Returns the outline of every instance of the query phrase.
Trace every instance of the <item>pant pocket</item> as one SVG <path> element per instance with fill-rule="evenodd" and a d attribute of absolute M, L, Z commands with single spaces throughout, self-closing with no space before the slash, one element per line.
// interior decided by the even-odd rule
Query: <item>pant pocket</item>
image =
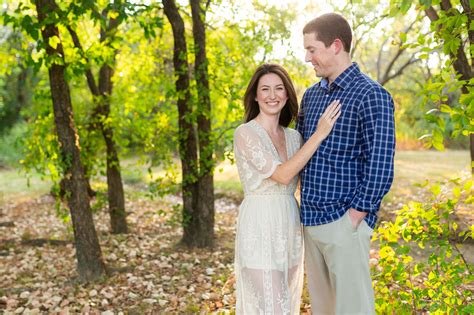
<path fill-rule="evenodd" d="M 343 218 L 342 218 L 345 223 L 345 224 L 352 233 L 357 233 L 359 228 L 360 228 L 360 224 L 355 228 L 353 225 L 352 220 L 349 214 L 349 210 L 344 214 Z"/>

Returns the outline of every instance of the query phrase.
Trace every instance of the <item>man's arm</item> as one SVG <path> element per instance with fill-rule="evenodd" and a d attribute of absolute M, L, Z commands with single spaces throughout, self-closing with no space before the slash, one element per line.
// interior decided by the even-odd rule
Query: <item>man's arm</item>
<path fill-rule="evenodd" d="M 300 133 L 303 138 L 303 143 L 304 141 L 304 109 L 306 91 L 301 101 L 296 123 L 296 130 Z"/>
<path fill-rule="evenodd" d="M 394 110 L 393 100 L 389 93 L 381 87 L 379 89 L 369 92 L 362 103 L 359 112 L 363 137 L 362 152 L 364 164 L 362 181 L 357 190 L 356 195 L 351 204 L 351 208 L 349 212 L 353 220 L 356 219 L 360 223 L 367 213 L 375 213 L 378 211 L 382 198 L 388 191 L 393 180 L 393 169 L 395 145 Z"/>

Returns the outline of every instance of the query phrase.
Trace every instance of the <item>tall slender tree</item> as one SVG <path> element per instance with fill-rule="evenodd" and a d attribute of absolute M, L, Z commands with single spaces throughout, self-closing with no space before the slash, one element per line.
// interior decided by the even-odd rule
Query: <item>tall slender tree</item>
<path fill-rule="evenodd" d="M 66 197 L 67 198 L 72 220 L 74 233 L 79 277 L 86 282 L 98 279 L 104 276 L 106 272 L 92 216 L 84 171 L 81 161 L 78 135 L 75 128 L 69 87 L 65 77 L 65 67 L 64 53 L 60 38 L 59 30 L 51 13 L 57 12 L 58 8 L 54 0 L 36 0 L 35 4 L 41 29 L 41 33 L 46 47 L 46 51 L 50 64 L 48 69 L 55 124 L 60 148 L 63 175 L 65 179 Z"/>
<path fill-rule="evenodd" d="M 111 9 L 121 10 L 121 1 L 115 1 L 111 4 L 99 14 L 95 6 L 90 6 L 95 16 L 101 18 L 100 38 L 100 42 L 113 51 L 111 59 L 103 62 L 100 66 L 98 84 L 97 84 L 91 69 L 92 66 L 87 58 L 88 67 L 85 72 L 87 83 L 96 105 L 92 113 L 89 127 L 100 129 L 106 145 L 106 167 L 109 211 L 111 226 L 111 231 L 115 234 L 128 232 L 126 217 L 124 191 L 120 168 L 120 162 L 117 147 L 114 138 L 114 132 L 109 120 L 111 103 L 110 100 L 113 88 L 112 80 L 117 51 L 112 45 L 116 31 L 122 19 L 115 18 L 109 15 Z M 85 56 L 85 54 L 76 31 L 68 24 L 68 29 L 76 48 Z"/>
<path fill-rule="evenodd" d="M 191 247 L 205 247 L 213 245 L 214 237 L 214 194 L 212 173 L 214 164 L 212 157 L 213 151 L 211 137 L 209 84 L 207 70 L 207 60 L 205 52 L 205 30 L 203 16 L 203 10 L 200 6 L 199 1 L 191 3 L 193 12 L 193 33 L 195 37 L 196 60 L 195 67 L 195 77 L 198 89 L 197 122 L 194 117 L 189 74 L 188 54 L 186 41 L 184 21 L 174 0 L 162 0 L 165 14 L 171 25 L 174 39 L 174 48 L 173 57 L 174 71 L 177 78 L 175 83 L 179 118 L 179 147 L 182 169 L 183 221 L 183 235 L 182 242 Z M 194 130 L 198 129 L 198 135 Z"/>
<path fill-rule="evenodd" d="M 198 99 L 197 106 L 197 121 L 199 160 L 198 191 L 198 197 L 197 208 L 189 223 L 184 229 L 184 242 L 190 245 L 203 246 L 212 246 L 214 238 L 214 192 L 213 173 L 215 165 L 215 161 L 213 157 L 214 151 L 214 143 L 212 138 L 211 117 L 211 103 L 209 83 L 208 63 L 206 47 L 206 34 L 205 21 L 207 8 L 209 7 L 210 1 L 190 0 L 192 15 L 195 60 L 194 69 Z"/>

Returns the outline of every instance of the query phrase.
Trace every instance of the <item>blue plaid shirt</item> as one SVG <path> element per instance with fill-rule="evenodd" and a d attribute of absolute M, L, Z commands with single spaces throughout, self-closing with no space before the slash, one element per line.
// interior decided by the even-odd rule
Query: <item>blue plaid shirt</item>
<path fill-rule="evenodd" d="M 297 129 L 302 135 L 305 142 L 315 132 L 319 117 L 333 100 L 341 100 L 342 112 L 328 138 L 324 140 L 316 152 L 301 173 L 301 220 L 304 226 L 322 225 L 339 219 L 351 207 L 368 213 L 365 219 L 369 226 L 374 228 L 377 220 L 377 212 L 383 197 L 389 191 L 393 178 L 393 167 L 395 146 L 394 109 L 392 97 L 382 86 L 361 72 L 357 64 L 355 62 L 330 84 L 324 79 L 307 89 L 303 97 L 297 124 Z"/>

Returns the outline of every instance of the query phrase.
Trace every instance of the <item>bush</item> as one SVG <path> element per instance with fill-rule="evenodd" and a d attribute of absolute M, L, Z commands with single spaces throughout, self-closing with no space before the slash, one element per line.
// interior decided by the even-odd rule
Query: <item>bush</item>
<path fill-rule="evenodd" d="M 18 141 L 25 135 L 26 129 L 26 124 L 24 123 L 17 124 L 7 133 L 0 135 L 0 167 L 15 167 L 19 165 L 19 161 L 23 156 L 19 147 Z"/>
<path fill-rule="evenodd" d="M 411 202 L 396 212 L 397 216 L 394 222 L 383 222 L 375 231 L 373 240 L 378 240 L 380 246 L 378 263 L 373 267 L 374 283 L 376 294 L 376 305 L 377 313 L 384 314 L 417 314 L 427 312 L 431 314 L 474 314 L 473 294 L 466 285 L 473 283 L 472 265 L 467 264 L 460 250 L 458 242 L 473 238 L 474 225 L 460 232 L 459 227 L 453 218 L 454 210 L 463 207 L 472 207 L 474 200 L 472 178 L 463 180 L 457 179 L 444 184 L 436 183 L 428 187 L 431 193 L 431 200 L 425 203 Z M 416 248 L 424 251 L 423 259 L 417 258 L 413 253 Z"/>

